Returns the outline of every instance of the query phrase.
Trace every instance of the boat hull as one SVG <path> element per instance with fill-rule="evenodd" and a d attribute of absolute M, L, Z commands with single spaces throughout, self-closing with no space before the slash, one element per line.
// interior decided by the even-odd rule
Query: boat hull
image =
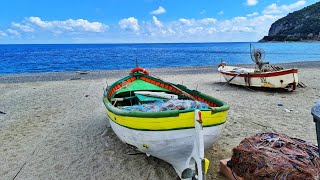
<path fill-rule="evenodd" d="M 277 71 L 269 72 L 265 72 L 257 73 L 259 72 L 254 72 L 250 69 L 247 71 L 245 71 L 247 69 L 243 68 L 244 72 L 238 71 L 233 71 L 231 70 L 232 68 L 227 67 L 227 66 L 220 70 L 220 72 L 228 83 L 238 85 L 256 87 L 277 88 L 287 88 L 291 86 L 295 89 L 295 87 L 298 82 L 298 70 L 296 69 L 286 69 Z"/>
<path fill-rule="evenodd" d="M 171 164 L 181 178 L 191 178 L 196 176 L 200 179 L 205 176 L 209 165 L 209 160 L 204 157 L 204 150 L 210 147 L 215 142 L 224 126 L 226 119 L 229 105 L 215 98 L 195 90 L 191 90 L 182 85 L 170 83 L 154 77 L 150 76 L 145 73 L 135 72 L 119 80 L 106 88 L 103 99 L 107 114 L 110 120 L 110 125 L 120 140 L 135 147 L 142 152 L 164 160 Z M 166 101 L 166 105 L 162 104 L 164 95 L 170 96 L 170 100 Z M 179 98 L 178 104 L 173 103 L 175 98 Z M 156 99 L 161 97 L 161 101 Z"/>
<path fill-rule="evenodd" d="M 153 131 L 148 131 L 132 129 L 122 126 L 110 120 L 110 124 L 112 128 L 121 141 L 134 146 L 140 151 L 144 153 L 148 154 L 163 160 L 169 163 L 173 166 L 180 177 L 183 170 L 187 168 L 194 169 L 194 161 L 191 157 L 192 151 L 194 147 L 195 135 L 195 128 L 179 129 L 175 130 Z M 213 126 L 203 128 L 204 149 L 207 149 L 211 147 L 213 143 L 217 140 L 224 126 L 224 124 Z"/>

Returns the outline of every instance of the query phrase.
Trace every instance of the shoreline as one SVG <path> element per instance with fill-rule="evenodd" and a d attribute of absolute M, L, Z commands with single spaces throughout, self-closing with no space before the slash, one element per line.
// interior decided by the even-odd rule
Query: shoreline
<path fill-rule="evenodd" d="M 90 80 L 108 78 L 119 78 L 125 76 L 129 73 L 131 69 L 125 69 L 121 70 L 91 70 L 77 71 L 55 72 L 36 73 L 14 74 L 0 74 L 0 83 L 16 83 L 37 82 L 52 81 L 75 80 Z M 218 72 L 217 70 L 217 66 L 181 66 L 177 67 L 173 67 L 153 68 L 146 68 L 151 74 L 160 75 L 164 75 L 169 74 L 173 75 L 182 74 L 214 73 Z M 278 65 L 287 68 L 310 69 L 315 69 L 320 68 L 320 60 L 318 61 L 295 62 L 291 63 L 277 63 L 271 65 Z M 243 67 L 254 67 L 254 64 L 228 64 L 231 65 Z"/>

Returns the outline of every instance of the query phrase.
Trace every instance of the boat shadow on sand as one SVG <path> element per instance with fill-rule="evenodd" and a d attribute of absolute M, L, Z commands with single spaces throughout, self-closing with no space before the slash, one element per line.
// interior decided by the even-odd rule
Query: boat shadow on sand
<path fill-rule="evenodd" d="M 280 88 L 274 88 L 260 87 L 256 87 L 250 86 L 252 87 L 246 86 L 241 86 L 233 84 L 232 84 L 225 82 L 211 82 L 207 84 L 210 86 L 214 86 L 218 89 L 214 89 L 217 91 L 227 91 L 229 90 L 234 91 L 241 90 L 257 92 L 275 93 L 290 93 L 297 92 L 288 89 Z"/>

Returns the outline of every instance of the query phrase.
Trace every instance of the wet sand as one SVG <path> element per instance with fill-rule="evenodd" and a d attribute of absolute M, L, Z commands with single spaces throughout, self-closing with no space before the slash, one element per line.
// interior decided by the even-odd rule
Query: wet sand
<path fill-rule="evenodd" d="M 106 81 L 110 84 L 127 74 L 130 70 L 98 71 L 13 75 L 0 75 L 0 112 L 0 140 L 0 179 L 151 179 L 158 180 L 179 178 L 172 167 L 164 161 L 140 153 L 133 155 L 134 151 L 119 140 L 108 125 L 102 101 L 103 88 Z M 253 89 L 225 84 L 225 80 L 217 72 L 215 67 L 196 67 L 153 69 L 149 69 L 150 74 L 158 76 L 165 80 L 176 83 L 183 84 L 191 89 L 196 89 L 226 102 L 231 106 L 225 128 L 218 142 L 205 153 L 211 164 L 207 179 L 225 179 L 218 171 L 218 160 L 230 157 L 232 148 L 236 146 L 243 138 L 262 132 L 279 132 L 317 144 L 314 124 L 310 111 L 316 100 L 320 99 L 320 61 L 316 62 L 283 64 L 287 67 L 299 67 L 299 79 L 309 87 L 299 88 L 295 92 L 269 91 Z"/>

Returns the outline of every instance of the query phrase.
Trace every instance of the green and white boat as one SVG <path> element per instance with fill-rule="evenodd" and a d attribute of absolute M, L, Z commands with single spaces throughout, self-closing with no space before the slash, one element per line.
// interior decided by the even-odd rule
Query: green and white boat
<path fill-rule="evenodd" d="M 182 85 L 170 83 L 149 75 L 145 69 L 137 67 L 133 69 L 129 75 L 115 82 L 110 86 L 105 89 L 103 100 L 106 108 L 106 112 L 110 120 L 110 124 L 113 130 L 122 141 L 135 147 L 140 151 L 166 161 L 172 165 L 178 174 L 180 178 L 185 179 L 193 178 L 204 179 L 209 163 L 209 162 L 204 156 L 204 150 L 210 148 L 217 139 L 225 124 L 229 106 L 225 103 L 215 98 L 195 90 L 191 90 Z"/>

